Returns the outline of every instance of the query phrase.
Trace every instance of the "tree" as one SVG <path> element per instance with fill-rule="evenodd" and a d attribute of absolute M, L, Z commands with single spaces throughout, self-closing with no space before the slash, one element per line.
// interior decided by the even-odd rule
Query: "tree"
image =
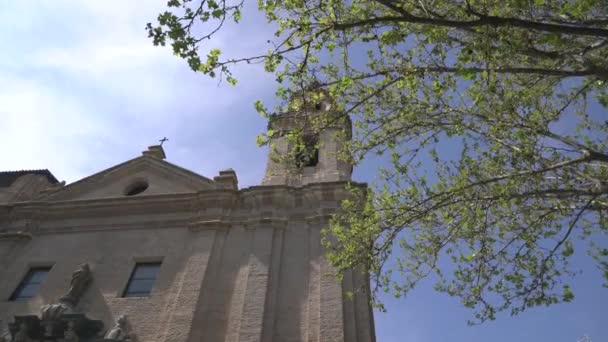
<path fill-rule="evenodd" d="M 375 154 L 383 158 L 376 187 L 365 194 L 365 204 L 345 200 L 343 213 L 332 221 L 329 260 L 341 271 L 362 266 L 371 273 L 375 288 L 403 296 L 425 277 L 435 273 L 437 290 L 460 298 L 464 305 L 475 309 L 475 322 L 493 319 L 503 309 L 516 314 L 529 307 L 571 301 L 574 295 L 567 283 L 574 273 L 568 262 L 582 240 L 608 280 L 608 249 L 606 245 L 608 197 L 608 4 L 603 0 L 258 0 L 258 9 L 277 27 L 272 49 L 257 56 L 222 57 L 220 50 L 211 48 L 213 35 L 228 21 L 240 21 L 244 1 L 214 0 L 171 0 L 154 25 L 148 24 L 148 32 L 155 45 L 171 44 L 174 53 L 185 59 L 193 70 L 237 84 L 230 67 L 239 63 L 263 62 L 266 71 L 277 75 L 279 105 L 274 112 L 290 111 L 306 104 L 295 100 L 302 90 L 333 99 L 333 114 L 315 124 L 318 129 L 336 118 L 350 118 L 354 126 L 353 139 L 342 157 L 356 164 Z M 255 109 L 272 119 L 271 111 L 258 102 Z M 277 132 L 270 131 L 263 136 L 262 143 Z"/>

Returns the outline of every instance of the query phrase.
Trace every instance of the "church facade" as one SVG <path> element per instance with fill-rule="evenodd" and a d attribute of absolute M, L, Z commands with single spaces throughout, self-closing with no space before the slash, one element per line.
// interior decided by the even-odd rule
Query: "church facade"
<path fill-rule="evenodd" d="M 333 129 L 328 127 L 320 135 L 315 159 L 294 173 L 270 157 L 262 185 L 239 189 L 236 171 L 224 170 L 211 179 L 167 162 L 163 146 L 151 146 L 138 157 L 68 185 L 62 184 L 47 170 L 0 172 L 0 336 L 0 341 L 137 341 L 141 342 L 288 341 L 338 341 L 369 342 L 375 340 L 368 279 L 359 272 L 350 272 L 339 282 L 333 274 L 321 244 L 321 232 L 348 193 L 345 188 L 351 177 L 351 168 L 335 156 L 341 142 L 334 138 Z M 287 131 L 297 124 L 297 116 L 284 115 L 275 123 Z M 278 134 L 275 143 L 277 153 L 289 151 L 290 143 Z"/>

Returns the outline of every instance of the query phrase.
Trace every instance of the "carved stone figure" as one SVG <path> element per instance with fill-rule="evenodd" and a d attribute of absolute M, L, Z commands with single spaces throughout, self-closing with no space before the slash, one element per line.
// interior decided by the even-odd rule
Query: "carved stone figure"
<path fill-rule="evenodd" d="M 42 315 L 40 315 L 42 320 L 55 320 L 57 319 L 63 314 L 69 310 L 69 307 L 64 304 L 60 303 L 56 304 L 49 304 L 42 306 L 40 311 Z"/>
<path fill-rule="evenodd" d="M 79 342 L 80 340 L 74 329 L 75 325 L 74 321 L 69 321 L 66 329 L 64 333 L 64 337 L 63 342 Z"/>
<path fill-rule="evenodd" d="M 9 323 L 9 332 L 12 336 L 5 337 L 2 333 L 2 324 L 0 324 L 0 342 L 90 342 L 94 340 L 98 340 L 104 330 L 104 325 L 102 321 L 89 319 L 85 314 L 79 313 L 64 313 L 70 310 L 65 304 L 50 304 L 42 307 L 40 318 L 34 315 L 18 316 L 14 316 L 14 323 Z M 121 324 L 122 332 L 125 332 L 125 325 Z M 131 341 L 128 339 L 124 338 L 119 341 Z M 119 336 L 128 336 L 124 333 L 120 333 Z M 121 319 L 118 323 L 124 323 Z"/>
<path fill-rule="evenodd" d="M 76 305 L 80 298 L 83 294 L 87 288 L 92 278 L 90 269 L 89 264 L 85 263 L 80 266 L 80 268 L 73 272 L 69 290 L 64 296 L 60 298 L 60 301 L 72 306 Z"/>
<path fill-rule="evenodd" d="M 116 323 L 113 328 L 108 331 L 105 336 L 105 339 L 108 339 L 118 341 L 130 341 L 130 335 L 128 334 L 127 319 L 126 315 L 120 315 L 116 321 Z"/>

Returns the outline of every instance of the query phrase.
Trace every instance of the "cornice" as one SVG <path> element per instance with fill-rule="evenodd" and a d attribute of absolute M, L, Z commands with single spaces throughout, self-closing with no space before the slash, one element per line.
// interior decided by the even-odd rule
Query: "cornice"
<path fill-rule="evenodd" d="M 71 224 L 67 224 L 59 226 L 47 226 L 43 224 L 41 226 L 34 230 L 32 236 L 53 234 L 64 233 L 81 233 L 86 232 L 117 231 L 163 229 L 181 229 L 187 227 L 193 219 L 185 217 L 183 218 L 161 220 L 163 219 L 146 220 L 134 222 L 114 222 L 110 224 L 101 224 L 93 221 L 89 223 L 82 223 L 75 225 Z"/>
<path fill-rule="evenodd" d="M 77 233 L 88 232 L 163 229 L 187 229 L 192 232 L 211 230 L 223 230 L 235 227 L 242 227 L 246 229 L 268 228 L 275 229 L 285 229 L 289 223 L 301 221 L 312 227 L 328 223 L 330 215 L 320 214 L 307 216 L 289 216 L 281 215 L 265 217 L 233 217 L 221 215 L 214 217 L 198 217 L 186 216 L 178 218 L 141 220 L 134 222 L 117 221 L 110 223 L 105 223 L 92 220 L 85 222 L 72 223 L 64 221 L 59 225 L 51 225 L 46 222 L 37 222 L 33 223 L 28 221 L 25 227 L 18 226 L 0 234 L 0 240 L 30 240 L 40 235 Z"/>
<path fill-rule="evenodd" d="M 347 182 L 331 182 L 295 187 L 278 185 L 270 186 L 255 186 L 240 190 L 224 189 L 212 189 L 189 193 L 181 193 L 128 197 L 121 197 L 75 200 L 42 200 L 16 203 L 8 205 L 0 205 L 0 220 L 10 231 L 23 230 L 37 234 L 84 231 L 187 227 L 192 231 L 211 229 L 223 229 L 237 225 L 242 225 L 246 227 L 269 226 L 279 228 L 286 226 L 288 221 L 307 221 L 316 220 L 324 223 L 339 207 L 339 201 L 350 194 L 344 190 Z"/>
<path fill-rule="evenodd" d="M 214 230 L 220 230 L 225 229 L 230 227 L 232 225 L 228 221 L 221 219 L 212 219 L 210 220 L 199 220 L 192 222 L 188 223 L 188 229 L 191 231 Z"/>
<path fill-rule="evenodd" d="M 285 229 L 289 222 L 293 222 L 302 219 L 300 218 L 295 218 L 280 216 L 282 217 L 247 218 L 231 218 L 225 217 L 225 218 L 210 220 L 201 220 L 192 222 L 190 226 L 188 227 L 190 231 L 215 230 L 222 230 L 238 226 L 243 227 L 246 229 L 257 229 L 261 228 L 280 229 Z"/>
<path fill-rule="evenodd" d="M 240 192 L 244 193 L 248 192 L 265 191 L 283 190 L 298 191 L 319 190 L 324 189 L 337 188 L 344 189 L 348 185 L 362 189 L 367 187 L 367 183 L 356 182 L 352 181 L 334 181 L 330 182 L 326 182 L 310 183 L 300 186 L 278 185 L 257 185 L 248 187 L 240 190 Z"/>
<path fill-rule="evenodd" d="M 32 239 L 32 235 L 28 232 L 20 231 L 6 231 L 8 232 L 4 232 L 0 233 L 0 241 L 4 241 L 7 240 L 11 241 L 26 240 L 30 240 Z"/>
<path fill-rule="evenodd" d="M 316 225 L 327 223 L 331 219 L 332 215 L 328 213 L 324 213 L 316 215 L 304 217 L 306 222 L 309 226 L 318 226 Z"/>
<path fill-rule="evenodd" d="M 231 189 L 212 189 L 189 193 L 180 193 L 152 195 L 129 197 L 114 197 L 91 199 L 65 200 L 38 200 L 0 205 L 0 209 L 5 209 L 13 211 L 19 210 L 25 212 L 30 211 L 53 210 L 76 210 L 85 208 L 89 210 L 91 209 L 125 207 L 133 208 L 139 206 L 150 206 L 156 204 L 161 204 L 165 207 L 168 203 L 172 206 L 189 202 L 199 202 L 209 200 L 211 204 L 222 204 L 219 206 L 225 206 L 224 202 L 218 202 L 218 200 L 234 199 L 260 196 L 266 194 L 281 195 L 288 196 L 296 194 L 305 194 L 318 191 L 329 190 L 342 190 L 348 182 L 327 182 L 310 184 L 300 187 L 295 187 L 283 185 L 275 185 L 253 186 L 236 191 Z M 359 183 L 350 183 L 362 188 L 367 184 Z"/>

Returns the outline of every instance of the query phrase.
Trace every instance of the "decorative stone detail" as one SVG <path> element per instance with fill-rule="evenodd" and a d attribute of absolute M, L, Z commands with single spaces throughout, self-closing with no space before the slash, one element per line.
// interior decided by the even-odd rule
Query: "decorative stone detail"
<path fill-rule="evenodd" d="M 214 181 L 220 184 L 222 188 L 236 190 L 238 190 L 238 180 L 235 171 L 232 169 L 226 169 L 228 170 L 224 170 L 220 171 L 218 176 L 214 177 Z"/>
<path fill-rule="evenodd" d="M 30 240 L 32 239 L 32 235 L 28 232 L 22 231 L 2 231 L 4 232 L 0 232 L 0 240 Z"/>
<path fill-rule="evenodd" d="M 40 313 L 41 319 L 47 321 L 59 319 L 59 318 L 70 309 L 64 303 L 58 303 L 56 304 L 48 304 L 41 307 Z"/>
<path fill-rule="evenodd" d="M 1 319 L 0 322 L 0 342 L 10 342 L 11 336 L 9 331 L 4 329 L 6 328 L 4 326 Z"/>
<path fill-rule="evenodd" d="M 91 271 L 89 265 L 85 263 L 72 273 L 72 280 L 68 292 L 61 298 L 59 303 L 43 305 L 40 310 L 40 317 L 34 315 L 20 316 L 14 316 L 14 323 L 9 323 L 9 334 L 3 334 L 0 323 L 0 342 L 116 342 L 120 341 L 135 342 L 135 335 L 131 333 L 126 315 L 119 316 L 113 328 L 103 335 L 104 323 L 99 320 L 92 320 L 80 313 L 73 313 L 73 309 L 92 280 Z"/>
<path fill-rule="evenodd" d="M 148 156 L 160 159 L 165 159 L 166 155 L 162 146 L 163 145 L 154 145 L 148 147 L 148 150 L 142 152 L 142 155 L 147 156 Z"/>
<path fill-rule="evenodd" d="M 104 325 L 102 321 L 89 319 L 86 315 L 82 314 L 65 313 L 66 307 L 62 304 L 45 305 L 41 310 L 42 314 L 40 318 L 34 315 L 20 316 L 14 316 L 14 323 L 8 323 L 8 332 L 3 332 L 0 323 L 0 342 L 120 342 L 136 342 L 136 337 L 131 331 L 126 315 L 122 315 L 118 317 L 114 326 L 103 335 Z"/>
<path fill-rule="evenodd" d="M 130 341 L 130 342 L 134 341 L 134 337 L 130 332 L 129 324 L 128 324 L 126 315 L 122 315 L 117 318 L 114 327 L 109 330 L 106 334 L 103 340 L 98 341 L 100 342 L 121 341 Z"/>
<path fill-rule="evenodd" d="M 27 323 L 20 323 L 20 324 L 16 333 L 14 336 L 13 341 L 16 342 L 27 342 L 29 341 L 29 337 L 28 328 L 26 324 Z"/>
<path fill-rule="evenodd" d="M 78 335 L 75 331 L 75 325 L 74 321 L 69 321 L 66 329 L 64 332 L 64 337 L 63 342 L 78 342 L 80 341 L 80 337 Z"/>
<path fill-rule="evenodd" d="M 218 220 L 203 220 L 192 222 L 190 222 L 188 228 L 192 231 L 198 231 L 210 229 L 226 229 L 230 227 L 231 223 L 227 221 L 220 219 L 216 219 Z"/>
<path fill-rule="evenodd" d="M 63 313 L 53 317 L 47 316 L 44 320 L 32 315 L 26 316 L 15 316 L 14 322 L 9 324 L 9 329 L 11 337 L 10 342 L 94 342 L 99 340 L 100 333 L 103 329 L 103 322 L 89 319 L 83 314 L 67 314 Z"/>
<path fill-rule="evenodd" d="M 78 302 L 80 298 L 88 287 L 92 279 L 92 277 L 89 265 L 87 263 L 80 265 L 80 268 L 73 272 L 69 290 L 65 295 L 60 298 L 60 302 L 66 304 L 71 307 L 75 306 Z"/>

